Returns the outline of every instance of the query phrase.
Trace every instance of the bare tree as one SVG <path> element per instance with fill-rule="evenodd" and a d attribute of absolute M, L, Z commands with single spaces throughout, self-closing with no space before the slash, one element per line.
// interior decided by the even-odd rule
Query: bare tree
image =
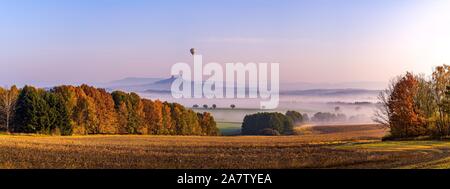
<path fill-rule="evenodd" d="M 377 109 L 376 109 L 374 114 L 373 121 L 382 125 L 386 127 L 389 127 L 390 123 L 389 122 L 390 113 L 388 104 L 389 92 L 388 90 L 384 90 L 379 94 L 378 98 L 380 102 L 377 105 Z"/>
<path fill-rule="evenodd" d="M 391 113 L 389 107 L 389 99 L 395 86 L 398 82 L 400 78 L 398 77 L 390 81 L 388 88 L 384 90 L 380 93 L 378 97 L 379 103 L 377 103 L 377 107 L 376 109 L 372 120 L 375 122 L 380 124 L 388 128 L 390 127 L 390 121 Z"/>
<path fill-rule="evenodd" d="M 15 109 L 16 104 L 19 92 L 16 86 L 13 86 L 9 89 L 4 89 L 0 90 L 0 111 L 3 116 L 2 117 L 4 120 L 6 127 L 6 131 L 10 132 L 10 123 L 14 115 Z"/>

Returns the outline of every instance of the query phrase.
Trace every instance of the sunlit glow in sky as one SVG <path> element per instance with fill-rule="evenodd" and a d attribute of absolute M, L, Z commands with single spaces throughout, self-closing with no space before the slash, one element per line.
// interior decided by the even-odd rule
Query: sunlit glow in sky
<path fill-rule="evenodd" d="M 168 77 L 172 65 L 178 62 L 193 62 L 188 50 L 194 46 L 204 57 L 204 62 L 280 62 L 281 82 L 337 82 L 386 81 L 407 71 L 430 74 L 434 66 L 450 62 L 450 0 L 381 0 L 371 1 L 349 0 L 198 0 L 189 1 L 179 0 L 158 1 L 132 0 L 84 0 L 70 1 L 48 0 L 2 0 L 0 6 L 0 85 L 44 82 L 62 84 L 102 82 L 129 77 Z"/>

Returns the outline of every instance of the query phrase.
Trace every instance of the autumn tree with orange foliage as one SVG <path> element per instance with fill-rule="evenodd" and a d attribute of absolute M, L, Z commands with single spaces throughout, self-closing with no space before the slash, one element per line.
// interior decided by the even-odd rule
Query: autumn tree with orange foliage
<path fill-rule="evenodd" d="M 388 103 L 388 107 L 391 115 L 390 122 L 390 129 L 392 137 L 409 137 L 420 136 L 426 134 L 425 121 L 425 117 L 421 113 L 417 107 L 414 99 L 417 94 L 419 88 L 419 83 L 415 76 L 411 73 L 407 73 L 404 77 L 400 78 L 394 87 L 389 99 Z"/>
<path fill-rule="evenodd" d="M 374 121 L 382 124 L 386 126 L 390 129 L 390 138 L 406 138 L 422 136 L 432 137 L 438 139 L 450 136 L 450 66 L 444 65 L 436 67 L 432 75 L 431 80 L 426 80 L 424 76 L 420 76 L 409 73 L 392 81 L 388 89 L 382 92 L 379 97 L 381 104 L 375 114 Z"/>
<path fill-rule="evenodd" d="M 203 112 L 205 113 L 197 113 L 197 116 L 200 122 L 201 127 L 202 129 L 203 135 L 219 135 L 220 131 L 219 130 L 216 126 L 216 122 L 214 121 L 214 117 L 209 113 L 207 112 Z"/>

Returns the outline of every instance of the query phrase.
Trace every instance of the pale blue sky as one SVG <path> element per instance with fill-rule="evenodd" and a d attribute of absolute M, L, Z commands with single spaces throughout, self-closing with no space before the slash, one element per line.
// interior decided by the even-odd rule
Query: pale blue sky
<path fill-rule="evenodd" d="M 194 46 L 204 57 L 205 62 L 280 62 L 281 81 L 324 82 L 373 81 L 386 81 L 396 75 L 409 70 L 417 72 L 430 72 L 434 65 L 450 62 L 450 3 L 446 0 L 279 0 L 168 0 L 162 1 L 120 0 L 0 0 L 0 83 L 4 85 L 42 82 L 59 83 L 103 82 L 128 77 L 165 77 L 169 75 L 171 65 L 177 62 L 192 62 L 188 49 Z"/>

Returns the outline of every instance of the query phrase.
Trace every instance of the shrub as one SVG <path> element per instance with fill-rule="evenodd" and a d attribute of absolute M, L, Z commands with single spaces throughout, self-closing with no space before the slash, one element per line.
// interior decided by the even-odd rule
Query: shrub
<path fill-rule="evenodd" d="M 242 134 L 245 135 L 261 135 L 262 131 L 266 129 L 271 129 L 280 133 L 281 134 L 285 135 L 292 134 L 293 132 L 293 125 L 292 120 L 291 120 L 286 116 L 280 113 L 270 113 L 267 112 L 263 113 L 258 113 L 251 115 L 247 115 L 244 119 L 244 121 L 242 127 Z"/>

